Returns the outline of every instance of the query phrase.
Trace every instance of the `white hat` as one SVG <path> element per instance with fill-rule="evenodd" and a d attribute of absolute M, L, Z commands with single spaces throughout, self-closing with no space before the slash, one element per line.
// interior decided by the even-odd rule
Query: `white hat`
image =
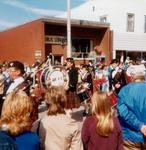
<path fill-rule="evenodd" d="M 127 74 L 134 77 L 135 78 L 136 77 L 137 78 L 143 76 L 145 76 L 145 70 L 146 70 L 144 65 L 142 64 L 140 65 L 134 65 L 130 66 L 127 70 Z"/>
<path fill-rule="evenodd" d="M 141 63 L 144 64 L 146 63 L 146 61 L 144 60 L 142 60 Z"/>

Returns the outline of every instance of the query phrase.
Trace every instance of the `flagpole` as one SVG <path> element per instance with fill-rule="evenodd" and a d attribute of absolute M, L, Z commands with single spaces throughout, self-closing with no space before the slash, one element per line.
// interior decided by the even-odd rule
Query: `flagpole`
<path fill-rule="evenodd" d="M 71 15 L 70 4 L 70 0 L 67 0 L 67 57 L 71 57 Z"/>

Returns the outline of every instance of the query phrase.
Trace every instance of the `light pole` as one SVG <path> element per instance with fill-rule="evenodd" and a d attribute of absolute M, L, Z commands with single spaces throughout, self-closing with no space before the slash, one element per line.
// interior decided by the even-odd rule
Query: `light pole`
<path fill-rule="evenodd" d="M 71 57 L 71 15 L 70 4 L 70 0 L 67 0 L 67 57 Z"/>

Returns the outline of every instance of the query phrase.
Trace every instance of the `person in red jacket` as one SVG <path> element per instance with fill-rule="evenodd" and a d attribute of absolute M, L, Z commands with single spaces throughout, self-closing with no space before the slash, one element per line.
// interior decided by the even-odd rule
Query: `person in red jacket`
<path fill-rule="evenodd" d="M 123 150 L 123 146 L 122 131 L 117 117 L 115 116 L 110 104 L 108 97 L 106 93 L 101 91 L 96 91 L 95 93 L 94 91 L 92 98 L 91 97 L 92 109 L 92 115 L 86 118 L 84 122 L 82 127 L 82 131 L 81 136 L 82 134 L 82 139 L 84 147 L 85 150 Z"/>

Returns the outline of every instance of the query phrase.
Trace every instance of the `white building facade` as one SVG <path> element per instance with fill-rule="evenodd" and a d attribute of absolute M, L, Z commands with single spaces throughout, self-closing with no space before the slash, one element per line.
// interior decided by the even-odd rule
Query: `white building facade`
<path fill-rule="evenodd" d="M 113 58 L 118 58 L 122 60 L 125 60 L 127 56 L 134 60 L 136 59 L 139 60 L 146 60 L 146 0 L 89 0 L 83 4 L 71 10 L 71 19 L 76 19 L 94 21 L 98 21 L 110 23 L 111 30 L 113 31 Z M 58 17 L 66 17 L 66 14 L 63 14 Z"/>

